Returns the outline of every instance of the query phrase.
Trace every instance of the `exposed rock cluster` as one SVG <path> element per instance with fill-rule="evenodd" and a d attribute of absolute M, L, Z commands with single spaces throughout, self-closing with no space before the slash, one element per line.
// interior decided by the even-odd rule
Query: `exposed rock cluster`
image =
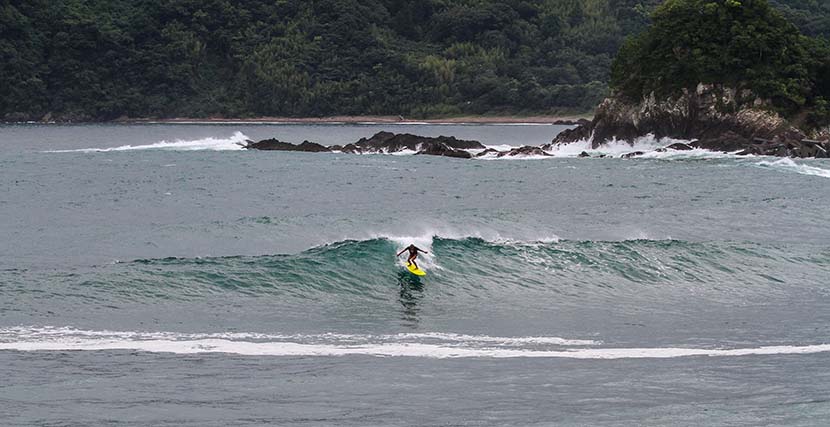
<path fill-rule="evenodd" d="M 343 146 L 332 146 L 330 150 L 356 154 L 377 153 L 392 153 L 404 151 L 413 151 L 419 154 L 466 158 L 472 157 L 471 153 L 463 150 L 486 149 L 479 141 L 461 140 L 451 137 L 423 137 L 410 134 L 396 134 L 389 132 L 380 132 L 369 138 L 362 138 L 357 142 Z"/>
<path fill-rule="evenodd" d="M 313 152 L 325 152 L 330 151 L 330 149 L 320 144 L 308 141 L 305 141 L 297 145 L 272 138 L 272 139 L 263 140 L 258 142 L 249 141 L 244 147 L 248 149 L 253 149 L 271 151 L 290 151 Z"/>
<path fill-rule="evenodd" d="M 633 102 L 618 96 L 609 97 L 600 104 L 592 122 L 561 132 L 546 149 L 554 145 L 590 140 L 594 148 L 613 140 L 633 143 L 636 138 L 652 135 L 658 138 L 670 138 L 690 140 L 691 147 L 718 151 L 762 155 L 798 157 L 827 157 L 830 150 L 830 133 L 827 129 L 819 130 L 804 130 L 772 110 L 769 102 L 756 97 L 749 91 L 741 91 L 717 85 L 700 85 L 693 91 L 685 90 L 681 95 L 660 99 L 653 93 L 638 102 Z"/>
<path fill-rule="evenodd" d="M 356 142 L 342 146 L 337 145 L 328 147 L 313 142 L 305 141 L 298 145 L 273 139 L 269 139 L 256 142 L 250 141 L 243 146 L 248 149 L 286 151 L 317 152 L 339 152 L 353 154 L 394 153 L 409 151 L 419 155 L 429 155 L 464 158 L 480 157 L 490 155 L 500 157 L 523 156 L 548 156 L 540 147 L 528 146 L 519 147 L 504 151 L 499 151 L 491 148 L 487 148 L 478 141 L 458 139 L 454 137 L 425 137 L 408 134 L 396 134 L 389 132 L 380 132 L 369 138 L 362 138 Z M 474 151 L 479 151 L 475 156 Z"/>

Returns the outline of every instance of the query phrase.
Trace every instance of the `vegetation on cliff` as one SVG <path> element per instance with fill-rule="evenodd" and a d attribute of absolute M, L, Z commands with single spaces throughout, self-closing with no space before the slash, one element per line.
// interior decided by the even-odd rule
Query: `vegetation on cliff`
<path fill-rule="evenodd" d="M 773 109 L 800 124 L 813 127 L 830 122 L 830 48 L 824 39 L 806 36 L 765 0 L 667 0 L 652 14 L 652 25 L 644 32 L 627 40 L 612 65 L 611 86 L 618 93 L 635 101 L 653 92 L 659 97 L 678 94 L 684 89 L 692 90 L 701 83 L 737 89 L 739 94 L 745 90 L 771 103 Z"/>
<path fill-rule="evenodd" d="M 607 92 L 611 64 L 625 36 L 641 32 L 649 21 L 649 13 L 661 0 L 102 0 L 0 1 L 0 120 L 36 120 L 50 113 L 53 119 L 106 120 L 120 117 L 309 116 L 356 114 L 423 116 L 463 114 L 532 114 L 590 110 Z M 829 10 L 814 0 L 777 0 L 777 6 L 810 35 L 830 35 Z M 795 105 L 819 103 L 803 90 L 815 67 L 806 63 L 804 70 L 793 70 L 781 93 Z M 813 45 L 790 54 L 802 64 Z M 790 30 L 779 33 L 789 44 L 793 36 Z M 782 44 L 767 38 L 775 47 Z"/>

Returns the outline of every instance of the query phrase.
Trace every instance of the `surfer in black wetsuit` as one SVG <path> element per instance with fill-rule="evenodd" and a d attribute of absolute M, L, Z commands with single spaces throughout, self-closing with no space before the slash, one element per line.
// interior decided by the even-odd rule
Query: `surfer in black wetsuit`
<path fill-rule="evenodd" d="M 411 245 L 404 249 L 400 251 L 397 255 L 398 257 L 406 251 L 409 251 L 408 264 L 414 264 L 415 268 L 419 268 L 415 260 L 418 256 L 418 252 L 422 252 L 427 254 L 428 252 L 416 247 L 413 243 Z"/>

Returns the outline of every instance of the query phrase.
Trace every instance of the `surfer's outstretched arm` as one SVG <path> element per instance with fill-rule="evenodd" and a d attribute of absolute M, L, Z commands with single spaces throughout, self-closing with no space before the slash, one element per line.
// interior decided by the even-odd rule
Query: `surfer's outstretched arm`
<path fill-rule="evenodd" d="M 402 253 L 406 251 L 406 248 L 402 250 L 398 253 L 397 254 L 396 256 L 399 257 Z"/>

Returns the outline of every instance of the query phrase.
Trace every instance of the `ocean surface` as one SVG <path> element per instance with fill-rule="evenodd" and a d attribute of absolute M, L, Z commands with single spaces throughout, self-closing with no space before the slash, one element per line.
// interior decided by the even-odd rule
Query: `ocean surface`
<path fill-rule="evenodd" d="M 381 130 L 476 139 L 491 147 L 548 143 L 563 126 L 380 124 L 279 125 L 237 124 L 56 125 L 0 125 L 0 424 L 6 426 L 162 426 L 285 425 L 407 426 L 828 425 L 830 411 L 830 161 L 744 157 L 700 151 L 658 152 L 664 142 L 649 140 L 600 148 L 607 158 L 576 158 L 587 144 L 564 147 L 544 158 L 460 159 L 410 155 L 364 155 L 245 151 L 237 143 L 273 137 L 288 141 L 343 145 Z M 418 259 L 428 275 L 420 279 L 407 272 L 396 252 L 412 242 L 430 253 Z M 621 153 L 647 151 L 643 158 L 621 159 Z"/>

